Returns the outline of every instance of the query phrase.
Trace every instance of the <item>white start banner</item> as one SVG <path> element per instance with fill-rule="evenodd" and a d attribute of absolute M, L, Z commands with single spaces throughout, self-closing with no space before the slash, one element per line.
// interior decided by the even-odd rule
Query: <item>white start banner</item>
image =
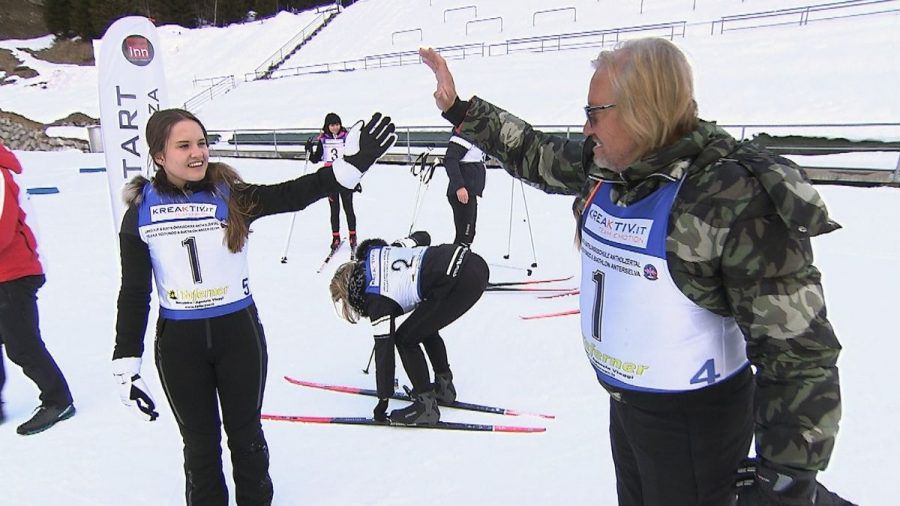
<path fill-rule="evenodd" d="M 99 45 L 99 56 L 95 45 L 95 57 L 99 73 L 99 89 L 100 119 L 112 210 L 114 231 L 118 234 L 125 208 L 122 196 L 123 187 L 128 180 L 148 169 L 148 151 L 145 135 L 145 127 L 150 116 L 155 112 L 168 106 L 163 64 L 155 26 L 145 17 L 132 16 L 119 19 L 108 28 Z"/>

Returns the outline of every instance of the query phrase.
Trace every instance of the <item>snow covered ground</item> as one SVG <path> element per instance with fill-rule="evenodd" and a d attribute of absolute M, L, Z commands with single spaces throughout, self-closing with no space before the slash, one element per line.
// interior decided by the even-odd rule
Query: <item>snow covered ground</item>
<path fill-rule="evenodd" d="M 264 422 L 270 446 L 277 505 L 419 504 L 426 499 L 433 504 L 613 504 L 615 489 L 607 432 L 607 400 L 583 354 L 576 317 L 524 322 L 519 315 L 576 308 L 574 297 L 543 300 L 533 295 L 486 294 L 471 312 L 444 332 L 461 399 L 556 415 L 556 420 L 476 414 L 444 409 L 445 420 L 548 427 L 540 434 L 480 434 Z M 79 414 L 43 434 L 22 438 L 13 431 L 36 406 L 36 388 L 7 360 L 8 382 L 3 393 L 8 421 L 0 429 L 4 504 L 137 505 L 174 505 L 183 503 L 180 436 L 155 374 L 150 351 L 145 354 L 145 377 L 160 406 L 161 419 L 154 423 L 140 422 L 120 406 L 109 369 L 118 285 L 118 264 L 104 173 L 79 173 L 78 168 L 103 165 L 100 154 L 20 152 L 27 187 L 58 186 L 60 194 L 34 196 L 49 281 L 39 294 L 43 335 L 73 389 Z M 900 450 L 900 443 L 887 426 L 900 405 L 893 387 L 896 346 L 893 320 L 900 283 L 900 221 L 900 189 L 868 188 L 818 187 L 843 229 L 815 240 L 817 264 L 822 269 L 830 317 L 845 348 L 840 361 L 845 413 L 832 465 L 822 478 L 829 486 L 862 504 L 890 504 L 893 500 L 889 462 Z M 287 264 L 279 263 L 291 218 L 285 214 L 257 221 L 250 241 L 252 284 L 267 335 L 270 357 L 265 412 L 294 414 L 363 416 L 375 405 L 370 398 L 312 390 L 287 384 L 281 376 L 290 375 L 314 381 L 373 387 L 375 378 L 362 374 L 372 345 L 368 325 L 352 326 L 334 318 L 326 288 L 334 265 L 317 275 L 329 238 L 328 205 L 321 201 L 298 215 Z M 479 215 L 479 232 L 473 247 L 492 263 L 492 280 L 523 279 L 533 259 L 519 186 L 499 170 L 491 170 Z M 364 192 L 355 199 L 361 235 L 397 238 L 409 230 L 418 180 L 398 166 L 378 166 L 363 180 Z M 566 276 L 577 272 L 568 197 L 543 195 L 525 186 L 538 264 L 532 278 Z M 444 196 L 446 177 L 438 171 L 429 188 L 416 227 L 430 230 L 437 242 L 452 240 L 452 218 Z M 273 182 L 295 176 L 303 170 L 299 162 L 230 160 L 250 182 Z M 506 261 L 511 186 L 515 187 L 510 259 Z"/>
<path fill-rule="evenodd" d="M 533 295 L 489 294 L 444 334 L 461 399 L 557 415 L 555 420 L 442 411 L 446 420 L 547 427 L 540 434 L 482 434 L 266 422 L 277 505 L 546 504 L 615 504 L 615 482 L 607 435 L 607 399 L 584 356 L 576 317 L 523 322 L 520 315 L 575 308 L 573 297 L 543 300 Z M 175 505 L 184 503 L 180 436 L 155 374 L 151 352 L 145 355 L 144 375 L 162 413 L 159 421 L 148 424 L 133 418 L 119 402 L 110 372 L 119 271 L 105 173 L 80 173 L 78 169 L 103 166 L 103 154 L 17 152 L 25 168 L 26 187 L 57 186 L 60 194 L 33 196 L 49 283 L 39 292 L 43 335 L 73 389 L 78 415 L 43 434 L 21 438 L 13 429 L 29 417 L 38 400 L 36 389 L 9 360 L 3 398 L 8 421 L 0 427 L 0 503 L 14 505 Z M 845 412 L 833 459 L 821 481 L 859 504 L 892 504 L 895 494 L 890 464 L 900 449 L 889 423 L 900 408 L 894 384 L 896 288 L 900 283 L 900 189 L 821 186 L 819 190 L 843 229 L 814 240 L 832 323 L 845 348 L 840 363 Z M 897 14 L 675 40 L 694 61 L 700 107 L 705 117 L 728 123 L 897 122 L 900 110 L 895 84 L 899 79 Z M 270 359 L 265 412 L 293 414 L 362 416 L 371 413 L 372 399 L 290 386 L 281 376 L 290 375 L 314 381 L 373 387 L 375 378 L 362 374 L 372 343 L 367 325 L 352 326 L 334 318 L 326 288 L 334 265 L 315 275 L 329 242 L 328 205 L 320 201 L 297 216 L 287 265 L 280 262 L 291 219 L 286 214 L 257 221 L 250 243 L 251 280 L 268 340 Z M 405 124 L 442 124 L 432 102 L 433 78 L 423 65 L 247 84 L 205 106 L 200 115 L 211 128 L 317 126 L 326 112 L 336 110 L 349 123 L 379 108 Z M 571 198 L 544 195 L 525 186 L 530 222 L 524 221 L 521 187 L 500 171 L 492 170 L 480 209 L 475 249 L 491 263 L 493 281 L 520 279 L 537 256 L 533 278 L 576 275 L 579 260 L 572 246 Z M 579 124 L 590 72 L 589 60 L 596 50 L 451 61 L 462 96 L 476 93 L 536 123 Z M 78 110 L 97 116 L 94 69 L 41 69 L 47 91 L 27 80 L 0 87 L 0 108 L 48 121 Z M 378 166 L 363 180 L 364 192 L 355 199 L 361 237 L 399 238 L 409 231 L 419 182 L 402 166 Z M 439 171 L 428 189 L 415 227 L 429 230 L 437 242 L 452 240 L 452 216 L 444 195 L 446 177 Z M 230 160 L 250 182 L 272 182 L 294 177 L 304 170 L 303 162 Z M 228 28 L 221 33 L 236 49 L 226 53 L 232 65 L 252 71 L 261 56 L 251 51 L 259 37 Z M 186 77 L 196 73 L 186 61 L 171 64 Z M 871 133 L 880 138 L 900 138 L 895 127 Z M 0 47 L 30 47 L 34 41 L 1 41 Z M 658 2 L 670 9 L 690 9 L 689 2 Z M 329 59 L 340 59 L 341 47 L 334 47 Z M 640 21 L 623 17 L 620 27 Z M 167 70 L 172 82 L 185 82 Z"/>

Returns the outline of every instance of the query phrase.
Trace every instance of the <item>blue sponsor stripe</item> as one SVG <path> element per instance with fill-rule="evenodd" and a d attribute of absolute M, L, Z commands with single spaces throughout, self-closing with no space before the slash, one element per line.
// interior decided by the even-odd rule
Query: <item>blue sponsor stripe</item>
<path fill-rule="evenodd" d="M 166 319 L 179 320 L 189 320 L 209 318 L 221 316 L 235 312 L 245 308 L 253 304 L 252 296 L 248 296 L 243 299 L 224 305 L 201 309 L 185 309 L 177 310 L 168 308 L 160 307 L 160 315 Z"/>

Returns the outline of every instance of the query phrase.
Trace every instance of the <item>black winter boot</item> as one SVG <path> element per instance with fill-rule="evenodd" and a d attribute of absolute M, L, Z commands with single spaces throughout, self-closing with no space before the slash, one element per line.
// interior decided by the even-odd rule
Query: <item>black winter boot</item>
<path fill-rule="evenodd" d="M 390 413 L 389 417 L 392 422 L 413 425 L 424 425 L 436 423 L 440 420 L 440 414 L 436 397 L 433 390 L 414 395 L 412 404 L 404 408 L 394 410 Z"/>
<path fill-rule="evenodd" d="M 454 385 L 452 381 L 453 377 L 452 372 L 449 371 L 444 373 L 435 373 L 435 379 L 434 388 L 437 400 L 440 405 L 451 405 L 456 401 L 457 393 Z"/>
<path fill-rule="evenodd" d="M 38 433 L 50 428 L 58 422 L 69 418 L 74 415 L 76 411 L 73 403 L 66 406 L 46 405 L 42 405 L 37 408 L 32 418 L 17 427 L 17 433 L 21 435 L 30 435 Z"/>

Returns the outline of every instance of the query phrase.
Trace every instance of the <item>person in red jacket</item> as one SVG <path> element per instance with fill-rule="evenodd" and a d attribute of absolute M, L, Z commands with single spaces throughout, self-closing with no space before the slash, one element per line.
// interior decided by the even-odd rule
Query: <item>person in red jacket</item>
<path fill-rule="evenodd" d="M 30 419 L 17 428 L 17 432 L 22 435 L 35 434 L 51 427 L 58 422 L 74 415 L 75 409 L 71 393 L 64 377 L 45 345 L 40 334 L 36 292 L 46 281 L 38 255 L 35 235 L 27 220 L 28 215 L 23 207 L 27 202 L 27 196 L 23 195 L 15 180 L 15 175 L 22 173 L 22 167 L 13 153 L 0 143 L 0 347 L 5 346 L 7 355 L 11 361 L 21 367 L 23 371 L 39 388 L 41 404 Z M 5 370 L 0 356 L 0 393 L 5 382 Z M 0 424 L 6 419 L 0 402 Z"/>

